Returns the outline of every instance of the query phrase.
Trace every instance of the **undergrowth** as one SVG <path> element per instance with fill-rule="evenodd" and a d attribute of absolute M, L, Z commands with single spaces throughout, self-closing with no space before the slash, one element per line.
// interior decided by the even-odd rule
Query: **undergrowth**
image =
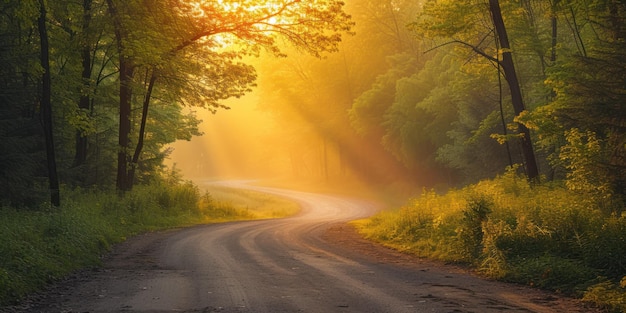
<path fill-rule="evenodd" d="M 254 219 L 276 218 L 293 215 L 301 209 L 295 202 L 269 194 L 250 190 L 229 188 L 229 187 L 213 185 L 208 185 L 204 187 L 208 190 L 208 198 L 204 197 L 206 203 L 210 204 L 214 211 L 218 207 L 225 205 L 231 209 L 240 212 L 247 212 L 251 214 Z"/>
<path fill-rule="evenodd" d="M 512 172 L 492 180 L 485 181 L 442 195 L 427 191 L 398 209 L 382 212 L 357 224 L 361 232 L 370 238 L 401 250 L 405 250 L 423 257 L 469 264 L 491 278 L 530 285 L 578 297 L 615 312 L 626 312 L 626 216 L 623 212 L 623 207 L 603 205 L 607 201 L 596 201 L 587 194 L 571 191 L 559 184 L 545 184 L 531 187 L 524 178 L 520 178 Z"/>
<path fill-rule="evenodd" d="M 0 293 L 0 306 L 16 303 L 26 295 L 78 269 L 99 266 L 102 256 L 114 245 L 136 234 L 163 229 L 205 223 L 285 216 L 297 211 L 297 205 L 276 197 L 263 196 L 242 191 L 220 191 L 220 197 L 215 197 L 209 192 L 202 194 L 197 186 L 189 182 L 173 182 L 160 181 L 144 186 L 137 186 L 121 198 L 115 191 L 108 192 L 79 189 L 62 191 L 63 201 L 61 208 L 24 208 L 0 207 Z M 270 212 L 265 207 L 255 206 L 250 203 L 262 203 L 266 206 L 275 206 L 282 209 Z M 237 195 L 231 202 L 227 194 Z"/>

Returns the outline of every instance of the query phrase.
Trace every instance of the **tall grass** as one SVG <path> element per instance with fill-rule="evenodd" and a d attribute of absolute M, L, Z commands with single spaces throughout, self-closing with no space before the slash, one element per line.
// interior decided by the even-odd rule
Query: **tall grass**
<path fill-rule="evenodd" d="M 210 196 L 209 200 L 204 196 L 204 202 L 212 204 L 213 210 L 217 207 L 221 207 L 225 205 L 230 208 L 238 211 L 247 213 L 249 218 L 259 219 L 278 218 L 292 215 L 297 213 L 300 209 L 297 203 L 274 195 L 251 190 L 237 189 L 222 186 L 210 185 L 205 187 L 207 192 Z"/>
<path fill-rule="evenodd" d="M 244 191 L 220 191 L 220 197 L 215 197 L 208 192 L 202 194 L 198 187 L 189 182 L 173 182 L 158 181 L 146 186 L 138 186 L 121 198 L 114 192 L 83 190 L 63 190 L 63 206 L 57 209 L 18 209 L 7 207 L 0 207 L 0 294 L 0 306 L 17 302 L 27 294 L 80 268 L 99 266 L 102 255 L 108 251 L 113 244 L 118 243 L 131 236 L 144 232 L 203 223 L 284 216 L 297 211 L 297 205 L 282 199 L 248 193 Z M 281 209 L 274 211 L 250 204 L 261 203 Z M 238 196 L 225 199 L 229 193 Z"/>
<path fill-rule="evenodd" d="M 626 311 L 626 223 L 626 215 L 622 213 L 623 208 L 601 206 L 587 195 L 570 191 L 556 183 L 531 187 L 525 180 L 510 172 L 504 176 L 439 195 L 431 191 L 424 191 L 422 195 L 398 209 L 381 213 L 358 223 L 360 230 L 368 237 L 399 249 L 406 250 L 424 257 L 469 264 L 488 276 L 493 278 L 536 286 L 578 296 L 615 311 Z"/>

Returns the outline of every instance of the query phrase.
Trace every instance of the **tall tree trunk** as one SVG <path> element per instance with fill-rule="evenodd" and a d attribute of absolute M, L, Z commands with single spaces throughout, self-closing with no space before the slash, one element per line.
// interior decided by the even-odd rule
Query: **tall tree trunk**
<path fill-rule="evenodd" d="M 559 0 L 554 0 L 554 1 L 551 6 L 551 42 L 551 58 L 550 56 L 551 65 L 554 65 L 556 61 L 557 55 L 557 49 L 558 29 L 557 10 L 557 6 L 559 2 Z"/>
<path fill-rule="evenodd" d="M 119 67 L 120 74 L 119 75 L 120 84 L 119 89 L 119 119 L 118 152 L 116 187 L 121 192 L 130 190 L 131 184 L 129 180 L 128 165 L 130 158 L 129 152 L 130 146 L 131 117 L 132 83 L 135 67 L 131 58 L 126 55 L 124 41 L 128 38 L 121 22 L 119 14 L 113 0 L 107 0 L 108 6 L 113 22 L 118 51 Z"/>
<path fill-rule="evenodd" d="M 134 152 L 131 162 L 131 166 L 128 177 L 129 183 L 131 189 L 134 182 L 135 172 L 136 168 L 138 165 L 140 155 L 143 148 L 147 118 L 149 110 L 149 105 L 151 100 L 151 96 L 157 77 L 157 73 L 153 69 L 149 82 L 143 104 L 141 119 L 141 123 L 139 133 L 137 145 Z"/>
<path fill-rule="evenodd" d="M 505 118 L 503 104 L 502 79 L 501 81 L 501 66 L 499 62 L 498 64 L 498 77 L 499 99 L 499 105 L 500 117 L 503 129 L 503 133 L 505 137 L 506 136 L 508 135 L 508 131 Z M 507 139 L 504 144 L 506 149 L 508 160 L 511 167 L 514 165 L 513 160 L 511 153 L 509 142 Z"/>
<path fill-rule="evenodd" d="M 501 63 L 505 77 L 508 83 L 511 94 L 514 111 L 517 116 L 525 110 L 520 86 L 513 60 L 508 37 L 498 0 L 489 0 L 489 5 L 493 20 L 502 50 L 502 59 Z M 522 147 L 522 151 L 525 161 L 526 172 L 528 179 L 532 182 L 539 182 L 539 173 L 529 129 L 524 125 L 519 123 L 520 132 L 523 136 L 521 143 Z"/>
<path fill-rule="evenodd" d="M 40 38 L 41 52 L 41 65 L 44 71 L 42 78 L 42 91 L 40 103 L 43 128 L 46 149 L 50 196 L 51 198 L 51 204 L 57 207 L 60 206 L 60 196 L 58 176 L 56 166 L 55 147 L 53 137 L 52 115 L 51 102 L 51 78 L 49 60 L 49 45 L 46 24 L 46 9 L 43 0 L 39 0 L 40 10 L 40 15 L 38 21 L 38 26 Z"/>
<path fill-rule="evenodd" d="M 133 90 L 131 85 L 134 72 L 134 66 L 125 57 L 120 57 L 120 85 L 119 98 L 120 96 L 119 113 L 118 156 L 116 185 L 118 190 L 123 191 L 128 191 L 132 187 L 129 180 L 128 165 L 130 158 L 129 152 L 130 148 L 131 114 L 131 102 Z"/>
<path fill-rule="evenodd" d="M 92 72 L 91 63 L 91 52 L 88 33 L 91 20 L 91 16 L 92 0 L 83 0 L 83 19 L 81 45 L 82 73 L 83 86 L 78 105 L 80 110 L 89 110 L 90 106 L 90 96 L 88 92 L 91 88 L 91 76 Z M 87 158 L 88 140 L 81 130 L 77 130 L 76 134 L 75 153 L 73 165 L 76 167 L 84 164 Z"/>

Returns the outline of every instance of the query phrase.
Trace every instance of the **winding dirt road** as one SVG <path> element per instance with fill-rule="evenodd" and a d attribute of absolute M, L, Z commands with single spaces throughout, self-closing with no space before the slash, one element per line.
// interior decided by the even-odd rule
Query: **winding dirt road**
<path fill-rule="evenodd" d="M 299 202 L 303 209 L 300 215 L 286 219 L 217 224 L 138 236 L 117 247 L 107 259 L 103 269 L 79 274 L 49 291 L 23 310 L 30 312 L 394 312 L 591 312 L 574 301 L 523 287 L 483 280 L 460 269 L 432 263 L 397 253 L 363 240 L 345 225 L 346 221 L 366 217 L 377 211 L 372 204 L 361 200 L 260 187 L 246 187 L 287 197 Z"/>

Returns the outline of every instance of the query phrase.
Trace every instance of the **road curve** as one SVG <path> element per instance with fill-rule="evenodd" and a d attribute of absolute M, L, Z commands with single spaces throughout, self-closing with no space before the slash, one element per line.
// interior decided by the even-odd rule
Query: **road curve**
<path fill-rule="evenodd" d="M 260 191 L 280 195 L 297 201 L 303 208 L 300 214 L 292 218 L 208 225 L 172 232 L 150 247 L 132 246 L 132 240 L 125 252 L 116 256 L 118 265 L 113 264 L 100 273 L 98 279 L 78 282 L 65 295 L 70 295 L 56 307 L 66 312 L 329 312 L 558 312 L 563 310 L 549 303 L 543 304 L 525 288 L 485 281 L 465 273 L 440 267 L 418 266 L 399 266 L 358 256 L 326 242 L 322 237 L 331 225 L 371 215 L 376 209 L 374 205 L 362 200 L 261 187 L 246 187 Z"/>

